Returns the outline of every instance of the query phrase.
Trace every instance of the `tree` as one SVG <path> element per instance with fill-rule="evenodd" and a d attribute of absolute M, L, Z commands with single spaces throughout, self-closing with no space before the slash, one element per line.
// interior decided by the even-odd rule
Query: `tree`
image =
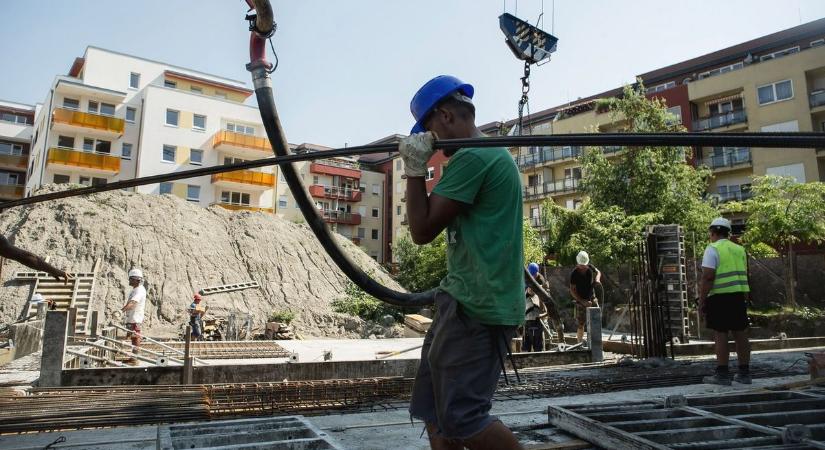
<path fill-rule="evenodd" d="M 419 246 L 413 243 L 408 234 L 404 234 L 400 236 L 394 250 L 398 263 L 398 272 L 397 281 L 408 290 L 418 292 L 434 288 L 438 286 L 447 273 L 446 258 L 446 244 L 445 233 L 440 233 L 432 242 Z M 543 261 L 544 247 L 539 232 L 529 225 L 529 221 L 526 217 L 523 222 L 523 234 L 525 263 Z"/>
<path fill-rule="evenodd" d="M 787 305 L 796 307 L 794 255 L 793 245 L 801 243 L 822 243 L 825 239 L 825 184 L 820 182 L 799 183 L 791 177 L 765 176 L 755 178 L 752 187 L 753 197 L 743 202 L 726 205 L 728 211 L 741 211 L 748 214 L 747 228 L 742 238 L 745 244 L 753 246 L 767 244 L 777 249 L 782 254 L 786 269 L 785 284 Z"/>
<path fill-rule="evenodd" d="M 704 197 L 710 171 L 706 168 L 695 168 L 685 162 L 691 155 L 690 148 L 672 147 L 629 147 L 609 159 L 603 147 L 588 147 L 581 158 L 583 177 L 579 185 L 588 198 L 576 212 L 565 211 L 549 200 L 543 209 L 550 228 L 549 251 L 558 254 L 560 262 L 568 263 L 580 249 L 587 249 L 596 261 L 610 264 L 634 258 L 644 225 L 680 223 L 687 232 L 696 232 L 697 237 L 704 238 L 707 225 L 718 212 Z M 667 112 L 666 104 L 660 99 L 649 99 L 645 97 L 643 84 L 640 79 L 636 87 L 626 86 L 621 96 L 598 101 L 597 109 L 609 110 L 614 123 L 619 124 L 619 131 L 636 133 L 659 132 L 675 133 L 685 131 L 684 127 Z"/>

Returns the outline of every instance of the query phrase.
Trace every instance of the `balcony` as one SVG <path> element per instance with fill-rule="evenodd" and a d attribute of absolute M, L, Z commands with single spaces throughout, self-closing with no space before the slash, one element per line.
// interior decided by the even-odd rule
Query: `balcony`
<path fill-rule="evenodd" d="M 25 185 L 6 185 L 0 184 L 0 199 L 5 200 L 15 200 L 23 198 L 25 191 Z"/>
<path fill-rule="evenodd" d="M 46 164 L 52 165 L 62 166 L 69 169 L 85 169 L 90 172 L 101 174 L 114 175 L 119 173 L 121 160 L 119 157 L 108 154 L 79 151 L 74 149 L 59 147 L 54 147 L 49 149 Z"/>
<path fill-rule="evenodd" d="M 545 228 L 547 225 L 546 221 L 541 217 L 529 217 L 529 222 L 532 227 L 537 228 Z"/>
<path fill-rule="evenodd" d="M 524 188 L 523 194 L 524 200 L 529 200 L 542 197 L 548 195 L 558 195 L 570 193 L 578 191 L 580 180 L 580 178 L 565 178 L 565 179 L 553 182 L 534 185 L 529 185 Z"/>
<path fill-rule="evenodd" d="M 213 174 L 211 179 L 212 183 L 221 186 L 232 187 L 236 187 L 248 189 L 252 188 L 258 190 L 266 190 L 274 188 L 275 178 L 273 174 L 249 170 L 238 170 L 235 171 Z"/>
<path fill-rule="evenodd" d="M 362 200 L 362 193 L 360 190 L 356 189 L 334 186 L 318 185 L 311 185 L 309 188 L 310 196 L 317 198 L 324 198 L 335 199 L 350 202 L 357 202 Z"/>
<path fill-rule="evenodd" d="M 124 119 L 62 108 L 56 108 L 53 113 L 53 128 L 58 131 L 65 131 L 69 132 L 76 131 L 73 127 L 82 127 L 92 135 L 112 138 L 122 136 L 124 129 Z"/>
<path fill-rule="evenodd" d="M 274 213 L 274 208 L 255 207 L 248 205 L 242 205 L 226 203 L 216 202 L 211 205 L 216 205 L 228 210 L 237 211 L 249 211 L 253 212 Z"/>
<path fill-rule="evenodd" d="M 249 135 L 225 130 L 217 131 L 213 136 L 212 143 L 214 149 L 238 154 L 253 159 L 257 159 L 273 155 L 273 151 L 267 138 Z"/>
<path fill-rule="evenodd" d="M 348 213 L 334 210 L 320 210 L 319 212 L 324 220 L 329 223 L 335 223 L 353 225 L 359 225 L 361 222 L 361 215 L 359 214 Z"/>
<path fill-rule="evenodd" d="M 0 154 L 0 169 L 16 170 L 20 170 L 25 171 L 28 166 L 28 155 L 22 155 Z"/>
<path fill-rule="evenodd" d="M 724 150 L 723 154 L 719 155 L 712 154 L 700 160 L 698 164 L 707 166 L 715 171 L 720 170 L 739 168 L 743 168 L 752 166 L 751 152 L 750 148 L 744 147 L 745 148 L 725 149 Z"/>
<path fill-rule="evenodd" d="M 747 122 L 747 117 L 744 109 L 739 109 L 720 114 L 697 119 L 694 126 L 694 131 L 706 131 L 719 128 L 728 127 L 733 125 Z"/>
<path fill-rule="evenodd" d="M 820 90 L 813 92 L 809 95 L 810 108 L 814 108 L 825 105 L 825 90 Z"/>
<path fill-rule="evenodd" d="M 361 179 L 361 172 L 360 168 L 357 164 L 339 160 L 327 159 L 319 159 L 310 164 L 310 172 L 324 175 L 337 176 L 354 179 Z"/>
<path fill-rule="evenodd" d="M 520 169 L 538 165 L 549 162 L 559 161 L 579 157 L 581 154 L 581 147 L 575 146 L 570 146 L 566 147 L 539 147 L 537 152 L 525 154 L 516 158 L 516 163 Z"/>
<path fill-rule="evenodd" d="M 718 194 L 719 198 L 719 202 L 722 203 L 733 201 L 742 201 L 750 199 L 753 195 L 751 191 L 747 190 L 748 191 L 739 191 L 720 193 Z"/>

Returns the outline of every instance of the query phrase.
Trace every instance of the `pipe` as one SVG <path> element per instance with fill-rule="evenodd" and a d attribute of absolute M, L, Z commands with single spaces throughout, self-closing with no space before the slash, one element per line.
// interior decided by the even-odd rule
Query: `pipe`
<path fill-rule="evenodd" d="M 618 145 L 631 147 L 642 146 L 746 146 L 768 148 L 825 148 L 825 133 L 614 133 L 610 134 L 594 133 L 581 134 L 508 136 L 443 140 L 435 140 L 434 147 L 443 150 L 458 149 L 464 147 L 486 148 L 493 147 L 556 146 L 572 145 L 585 146 L 597 146 Z M 38 203 L 46 201 L 184 179 L 233 171 L 280 165 L 289 162 L 297 162 L 346 156 L 396 152 L 399 144 L 391 143 L 349 147 L 309 153 L 287 155 L 248 161 L 227 165 L 220 165 L 114 182 L 99 186 L 93 186 L 33 196 L 27 198 L 0 203 L 0 211 L 13 207 Z"/>

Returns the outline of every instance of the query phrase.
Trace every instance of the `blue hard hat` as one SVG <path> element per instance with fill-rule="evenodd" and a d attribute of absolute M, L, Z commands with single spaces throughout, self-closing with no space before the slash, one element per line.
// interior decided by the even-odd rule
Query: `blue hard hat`
<path fill-rule="evenodd" d="M 538 274 L 539 270 L 539 265 L 536 263 L 532 263 L 532 262 L 528 264 L 528 272 L 534 277 Z"/>
<path fill-rule="evenodd" d="M 421 87 L 416 93 L 410 103 L 410 110 L 416 122 L 410 133 L 411 134 L 425 132 L 422 122 L 438 103 L 445 98 L 457 91 L 466 96 L 472 98 L 474 94 L 474 89 L 472 85 L 468 84 L 453 76 L 447 75 L 440 75 L 430 80 Z"/>

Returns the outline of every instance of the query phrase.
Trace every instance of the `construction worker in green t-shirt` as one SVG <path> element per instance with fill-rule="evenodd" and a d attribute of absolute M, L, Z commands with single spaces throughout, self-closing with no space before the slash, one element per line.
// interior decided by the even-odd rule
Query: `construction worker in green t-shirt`
<path fill-rule="evenodd" d="M 728 240 L 731 230 L 730 221 L 721 217 L 713 220 L 709 228 L 710 243 L 704 253 L 702 263 L 702 277 L 700 281 L 700 313 L 705 317 L 707 327 L 715 331 L 715 348 L 717 367 L 714 374 L 703 379 L 704 383 L 732 385 L 728 367 L 729 356 L 728 343 L 728 331 L 733 335 L 738 361 L 738 371 L 733 380 L 743 384 L 752 384 L 749 367 L 750 355 L 750 345 L 746 331 L 748 327 L 747 307 L 749 292 L 747 258 L 744 248 Z"/>
<path fill-rule="evenodd" d="M 519 171 L 506 148 L 464 148 L 443 153 L 450 159 L 440 180 L 428 197 L 425 185 L 428 161 L 434 152 L 433 139 L 474 138 L 484 136 L 475 125 L 474 88 L 454 77 L 443 75 L 428 81 L 414 96 L 410 108 L 416 122 L 410 136 L 401 140 L 399 151 L 404 161 L 407 183 L 406 206 L 411 237 L 416 244 L 426 244 L 446 230 L 448 275 L 441 281 L 436 301 L 437 313 L 425 339 L 410 403 L 411 416 L 424 420 L 432 448 L 515 449 L 522 448 L 511 431 L 489 412 L 492 399 L 509 345 L 524 317 L 524 266 L 522 240 L 522 187 Z"/>

